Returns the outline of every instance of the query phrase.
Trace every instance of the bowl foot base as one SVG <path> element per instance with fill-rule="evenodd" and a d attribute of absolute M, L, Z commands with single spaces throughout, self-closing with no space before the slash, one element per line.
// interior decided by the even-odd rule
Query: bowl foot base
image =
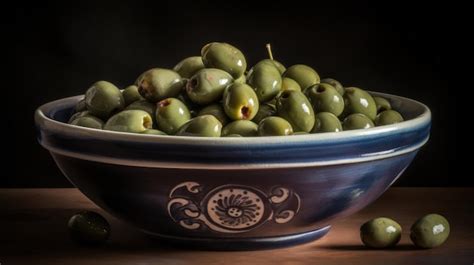
<path fill-rule="evenodd" d="M 231 251 L 248 250 L 256 250 L 278 248 L 287 247 L 307 243 L 319 239 L 328 233 L 330 229 L 330 225 L 322 228 L 308 232 L 297 234 L 273 237 L 255 238 L 223 238 L 219 239 L 213 238 L 203 238 L 183 237 L 166 235 L 151 233 L 146 231 L 146 233 L 155 239 L 181 247 L 192 249 L 215 250 Z"/>

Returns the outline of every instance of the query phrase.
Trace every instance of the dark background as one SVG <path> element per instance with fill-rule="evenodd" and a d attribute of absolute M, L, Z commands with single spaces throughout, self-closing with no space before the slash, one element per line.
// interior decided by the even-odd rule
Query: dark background
<path fill-rule="evenodd" d="M 33 114 L 36 107 L 52 100 L 83 93 L 96 80 L 108 80 L 123 88 L 132 83 L 142 71 L 158 66 L 171 68 L 184 57 L 198 55 L 201 47 L 210 41 L 225 41 L 238 47 L 245 53 L 250 66 L 266 56 L 265 44 L 271 42 L 275 58 L 287 66 L 298 63 L 310 64 L 324 77 L 334 77 L 346 85 L 400 95 L 421 101 L 431 108 L 433 116 L 432 136 L 428 144 L 423 147 L 415 160 L 396 184 L 404 186 L 458 186 L 473 185 L 472 180 L 454 175 L 451 169 L 456 167 L 456 121 L 448 118 L 456 115 L 456 97 L 446 98 L 443 90 L 447 80 L 441 69 L 445 57 L 443 35 L 446 25 L 440 17 L 442 8 L 431 2 L 429 9 L 398 1 L 392 3 L 383 1 L 385 6 L 354 0 L 352 4 L 342 3 L 283 1 L 261 2 L 262 7 L 242 2 L 224 1 L 203 3 L 169 2 L 164 1 L 119 3 L 115 2 L 65 2 L 19 3 L 9 12 L 13 17 L 6 22 L 8 38 L 7 42 L 13 46 L 14 85 L 7 96 L 9 113 L 6 123 L 14 140 L 13 154 L 6 159 L 7 167 L 16 168 L 0 178 L 0 187 L 61 187 L 70 185 L 57 168 L 49 155 L 36 141 Z"/>

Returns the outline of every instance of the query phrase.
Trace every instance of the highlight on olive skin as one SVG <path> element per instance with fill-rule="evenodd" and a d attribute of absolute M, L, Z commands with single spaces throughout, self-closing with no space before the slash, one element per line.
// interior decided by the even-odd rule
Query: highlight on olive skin
<path fill-rule="evenodd" d="M 316 137 L 321 134 L 353 130 L 364 130 L 379 126 L 394 126 L 405 121 L 404 110 L 400 109 L 381 94 L 373 94 L 361 88 L 348 85 L 336 77 L 321 77 L 314 66 L 303 62 L 286 66 L 268 43 L 260 49 L 263 55 L 266 50 L 267 58 L 257 58 L 255 65 L 248 65 L 244 51 L 234 45 L 224 42 L 211 42 L 196 48 L 196 53 L 182 58 L 170 69 L 160 66 L 144 71 L 134 80 L 130 80 L 122 91 L 109 81 L 97 81 L 87 88 L 84 97 L 78 100 L 67 122 L 73 126 L 99 130 L 106 130 L 145 135 L 149 137 L 166 137 L 170 135 L 188 137 L 255 137 L 299 135 L 303 137 Z"/>

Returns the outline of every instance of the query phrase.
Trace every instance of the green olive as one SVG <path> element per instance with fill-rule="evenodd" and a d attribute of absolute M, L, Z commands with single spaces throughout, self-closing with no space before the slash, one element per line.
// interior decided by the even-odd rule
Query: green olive
<path fill-rule="evenodd" d="M 344 130 L 345 130 L 366 129 L 374 127 L 374 124 L 371 119 L 364 115 L 364 114 L 359 113 L 355 113 L 346 117 L 343 121 L 342 125 Z"/>
<path fill-rule="evenodd" d="M 282 86 L 281 90 L 292 90 L 301 91 L 301 88 L 299 84 L 294 80 L 290 78 L 286 77 L 285 77 L 283 78 L 282 79 Z"/>
<path fill-rule="evenodd" d="M 78 126 L 91 128 L 98 129 L 102 129 L 104 125 L 104 122 L 98 118 L 93 116 L 87 115 L 86 116 L 80 117 L 70 122 L 70 124 Z"/>
<path fill-rule="evenodd" d="M 182 126 L 178 131 L 176 135 L 183 136 L 187 136 L 210 137 L 220 137 L 221 135 L 222 125 L 217 118 L 212 115 L 205 115 L 199 116 L 194 118 L 190 120 Z"/>
<path fill-rule="evenodd" d="M 373 98 L 376 104 L 377 112 L 378 113 L 380 113 L 386 110 L 391 110 L 391 106 L 390 102 L 386 99 L 381 97 L 374 96 Z"/>
<path fill-rule="evenodd" d="M 235 83 L 226 88 L 223 99 L 223 105 L 225 112 L 230 119 L 235 120 L 250 120 L 254 118 L 258 111 L 259 107 L 259 102 L 256 94 L 253 89 L 249 85 L 244 84 Z"/>
<path fill-rule="evenodd" d="M 290 123 L 286 120 L 280 117 L 274 116 L 269 117 L 265 118 L 259 123 L 258 128 L 258 135 L 261 136 L 284 136 L 293 134 L 293 129 Z"/>
<path fill-rule="evenodd" d="M 224 109 L 221 104 L 216 104 L 218 103 L 207 106 L 200 110 L 197 116 L 210 115 L 214 115 L 221 123 L 224 127 L 228 122 L 229 124 L 229 118 L 228 118 L 226 113 L 225 113 Z"/>
<path fill-rule="evenodd" d="M 276 107 L 278 116 L 279 116 L 287 120 L 292 126 L 293 130 L 298 131 L 310 132 L 314 125 L 315 121 L 315 115 L 310 103 L 306 97 L 303 93 L 299 91 L 294 91 L 289 90 L 283 91 L 277 99 Z"/>
<path fill-rule="evenodd" d="M 105 81 L 98 81 L 91 86 L 85 93 L 85 101 L 88 111 L 93 115 L 97 117 L 105 120 L 115 113 L 123 109 L 125 105 L 123 97 L 121 92 L 116 86 L 109 82 Z"/>
<path fill-rule="evenodd" d="M 132 103 L 125 108 L 125 110 L 141 110 L 146 112 L 152 117 L 156 116 L 155 115 L 156 109 L 156 105 L 147 101 L 147 100 L 142 99 L 144 100 L 139 100 Z"/>
<path fill-rule="evenodd" d="M 202 105 L 206 105 L 217 101 L 221 99 L 225 89 L 229 84 L 233 82 L 232 77 L 226 72 L 222 70 L 213 68 L 207 68 L 199 71 L 187 82 L 186 89 L 187 94 L 194 103 Z"/>
<path fill-rule="evenodd" d="M 179 94 L 177 98 L 187 106 L 190 112 L 192 118 L 197 116 L 200 109 L 200 105 L 197 104 L 192 101 L 189 97 L 186 92 L 186 89 Z"/>
<path fill-rule="evenodd" d="M 385 248 L 394 246 L 400 241 L 402 229 L 400 225 L 395 221 L 391 219 L 383 217 L 379 217 L 371 220 L 363 224 L 360 229 L 360 236 L 363 243 L 367 246 L 373 248 Z"/>
<path fill-rule="evenodd" d="M 373 121 L 376 117 L 377 111 L 375 102 L 371 95 L 365 91 L 359 88 L 353 87 L 345 88 L 344 98 L 345 104 L 345 108 L 344 110 L 345 116 L 349 114 L 360 113 L 365 115 Z"/>
<path fill-rule="evenodd" d="M 258 129 L 258 125 L 251 121 L 247 120 L 237 120 L 232 122 L 225 126 L 222 130 L 222 136 L 226 136 L 234 134 L 237 134 L 241 136 L 246 137 L 257 136 Z"/>
<path fill-rule="evenodd" d="M 178 99 L 174 98 L 168 98 L 158 102 L 157 105 L 155 117 L 156 119 L 158 129 L 166 133 L 172 135 L 185 123 L 192 118 L 189 111 L 185 104 Z"/>
<path fill-rule="evenodd" d="M 242 75 L 242 76 L 234 80 L 235 83 L 240 83 L 245 84 L 247 81 L 246 75 Z"/>
<path fill-rule="evenodd" d="M 281 91 L 282 81 L 281 75 L 277 68 L 272 64 L 259 62 L 255 66 L 251 68 L 247 76 L 247 82 L 251 87 L 255 89 L 257 95 L 260 102 L 264 102 L 268 101 L 272 99 Z"/>
<path fill-rule="evenodd" d="M 205 68 L 201 56 L 191 56 L 193 57 L 188 57 L 179 62 L 173 69 L 176 72 L 183 78 L 187 78 L 188 79 L 190 78 L 201 69 Z"/>
<path fill-rule="evenodd" d="M 89 211 L 84 211 L 76 214 L 71 217 L 68 222 L 68 228 L 71 239 L 78 243 L 85 244 L 96 244 L 103 243 L 109 238 L 110 234 L 110 226 L 106 219 L 99 214 L 95 212 Z"/>
<path fill-rule="evenodd" d="M 321 80 L 321 83 L 326 83 L 331 85 L 337 90 L 340 95 L 344 95 L 345 91 L 345 90 L 341 83 L 338 81 L 334 79 L 330 78 L 325 78 Z"/>
<path fill-rule="evenodd" d="M 269 64 L 276 67 L 281 75 L 285 72 L 286 69 L 285 66 L 278 61 L 270 59 L 266 59 L 262 60 L 258 63 L 262 63 Z"/>
<path fill-rule="evenodd" d="M 411 228 L 411 232 L 410 237 L 413 242 L 417 247 L 424 248 L 432 248 L 437 247 L 441 245 L 446 241 L 449 236 L 450 232 L 450 225 L 446 218 L 438 214 L 428 214 L 419 219 L 415 222 Z"/>
<path fill-rule="evenodd" d="M 93 116 L 89 111 L 85 110 L 86 111 L 77 112 L 75 113 L 69 118 L 68 123 L 71 123 L 72 121 L 81 117 L 88 116 Z"/>
<path fill-rule="evenodd" d="M 398 111 L 390 110 L 385 110 L 377 115 L 375 119 L 375 125 L 377 126 L 388 125 L 398 123 L 403 121 L 404 120 L 400 113 L 396 112 Z"/>
<path fill-rule="evenodd" d="M 297 65 L 289 66 L 291 67 L 287 68 L 283 75 L 283 77 L 287 77 L 292 79 L 296 81 L 298 83 L 302 90 L 303 90 L 310 86 L 321 83 L 320 82 L 320 78 L 317 72 L 312 68 L 306 65 L 298 64 Z"/>
<path fill-rule="evenodd" d="M 140 133 L 148 129 L 152 128 L 153 123 L 152 118 L 147 112 L 140 110 L 125 110 L 118 113 L 113 116 L 108 120 L 104 126 L 104 130 L 107 130 L 123 132 Z"/>
<path fill-rule="evenodd" d="M 140 133 L 142 134 L 157 135 L 168 135 L 164 132 L 156 129 L 147 129 L 144 131 Z"/>
<path fill-rule="evenodd" d="M 184 81 L 177 72 L 167 69 L 159 68 L 155 68 L 149 70 L 142 74 L 142 76 L 139 81 L 138 90 L 142 97 L 153 103 L 155 103 L 165 98 L 174 97 L 178 96 L 182 89 L 184 85 Z"/>
<path fill-rule="evenodd" d="M 127 106 L 136 101 L 145 99 L 140 95 L 140 93 L 138 91 L 138 87 L 134 85 L 132 85 L 127 87 L 122 91 L 122 95 L 124 99 L 125 105 Z"/>
<path fill-rule="evenodd" d="M 238 79 L 239 77 L 243 75 L 247 67 L 247 65 L 245 57 L 241 51 L 235 47 L 231 45 L 226 43 L 213 42 L 204 46 L 201 51 L 202 60 L 206 68 L 217 68 L 225 71 L 231 75 L 234 79 Z"/>
<path fill-rule="evenodd" d="M 344 108 L 344 102 L 343 98 L 337 91 L 334 87 L 329 84 L 325 83 L 314 85 L 310 87 L 306 90 L 306 94 L 311 103 L 313 108 L 316 113 L 321 112 L 328 112 L 332 113 L 337 116 L 338 116 L 343 112 Z"/>
<path fill-rule="evenodd" d="M 337 117 L 333 113 L 327 112 L 320 112 L 315 115 L 315 124 L 312 130 L 312 133 L 334 132 L 339 132 L 343 130 L 342 127 L 341 123 Z"/>
<path fill-rule="evenodd" d="M 251 120 L 257 124 L 259 124 L 261 120 L 262 120 L 267 117 L 272 116 L 274 116 L 276 113 L 276 109 L 274 105 L 271 105 L 267 103 L 263 104 L 261 104 L 257 113 L 255 116 L 255 117 Z"/>

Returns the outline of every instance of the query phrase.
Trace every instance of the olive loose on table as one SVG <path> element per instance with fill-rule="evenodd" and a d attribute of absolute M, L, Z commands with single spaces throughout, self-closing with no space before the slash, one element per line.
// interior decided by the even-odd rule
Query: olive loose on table
<path fill-rule="evenodd" d="M 76 214 L 71 217 L 68 222 L 68 228 L 71 239 L 78 243 L 83 244 L 98 244 L 103 243 L 109 238 L 110 234 L 110 226 L 106 219 L 99 214 L 95 212 L 89 211 L 84 211 Z"/>

